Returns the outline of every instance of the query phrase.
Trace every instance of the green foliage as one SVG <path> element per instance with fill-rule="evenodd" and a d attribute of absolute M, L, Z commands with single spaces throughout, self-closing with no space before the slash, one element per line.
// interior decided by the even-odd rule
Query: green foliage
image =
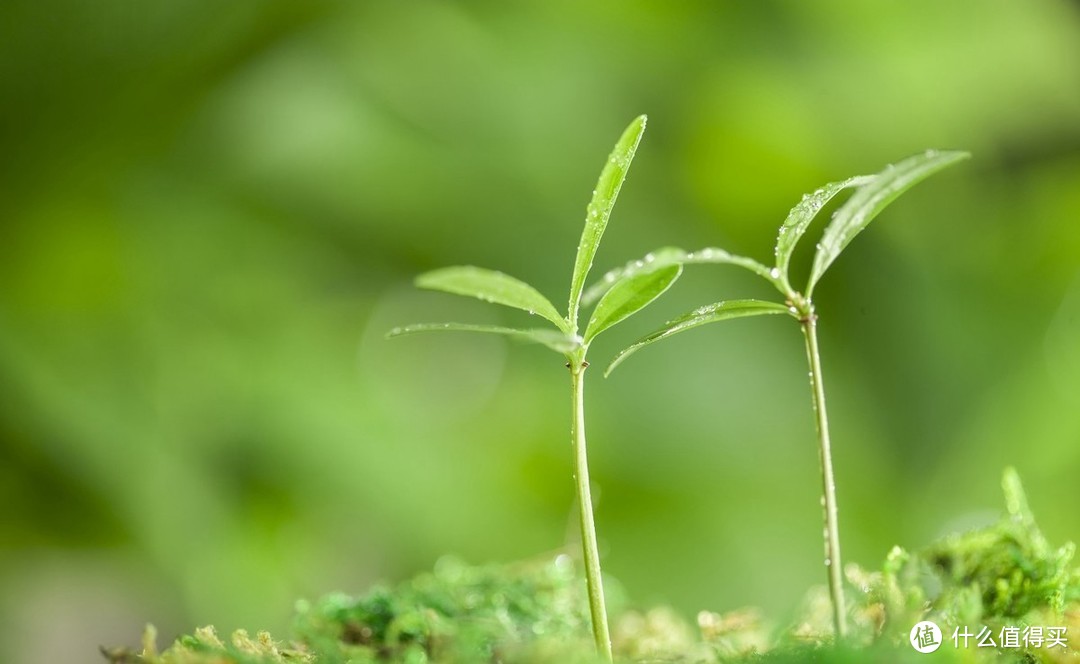
<path fill-rule="evenodd" d="M 829 610 L 819 591 L 812 591 L 804 609 L 785 629 L 773 628 L 754 611 L 745 609 L 724 614 L 700 612 L 695 629 L 667 608 L 623 612 L 614 629 L 617 662 L 808 662 L 923 661 L 908 645 L 908 631 L 917 621 L 934 620 L 945 630 L 947 626 L 1067 625 L 1071 631 L 1080 630 L 1080 570 L 1072 566 L 1073 544 L 1052 548 L 1036 525 L 1014 470 L 1005 470 L 1006 513 L 995 525 L 949 536 L 911 554 L 896 546 L 877 571 L 867 572 L 854 565 L 847 570 L 849 605 L 855 627 L 850 641 L 835 648 L 828 625 Z M 313 603 L 299 602 L 291 643 L 279 643 L 263 632 L 253 640 L 240 630 L 226 643 L 210 628 L 199 629 L 159 655 L 149 628 L 141 655 L 121 651 L 109 655 L 112 662 L 159 664 L 345 664 L 471 662 L 596 662 L 588 638 L 588 607 L 578 567 L 564 554 L 553 559 L 502 566 L 469 566 L 449 557 L 439 561 L 435 570 L 393 587 L 379 586 L 358 597 L 334 593 Z M 974 662 L 1049 662 L 1076 656 L 1076 650 L 955 648 L 946 642 L 935 656 L 938 660 Z"/>
<path fill-rule="evenodd" d="M 604 166 L 589 203 L 572 275 L 567 317 L 562 319 L 547 299 L 529 285 L 500 273 L 470 266 L 446 268 L 422 275 L 415 281 L 418 286 L 468 296 L 541 314 L 556 325 L 558 332 L 450 323 L 422 324 L 392 329 L 387 337 L 429 331 L 471 331 L 502 334 L 539 342 L 565 356 L 572 376 L 573 417 L 572 438 L 583 550 L 593 629 L 597 651 L 610 661 L 610 635 L 607 621 L 589 483 L 584 422 L 583 373 L 588 364 L 585 358 L 589 346 L 596 336 L 642 309 L 668 289 L 681 274 L 682 266 L 676 265 L 625 275 L 615 280 L 595 309 L 583 337 L 579 335 L 578 319 L 583 286 L 646 124 L 646 116 L 638 116 L 624 131 Z"/>
<path fill-rule="evenodd" d="M 1022 620 L 1033 612 L 1062 616 L 1067 604 L 1080 600 L 1080 577 L 1072 565 L 1076 546 L 1071 542 L 1059 547 L 1052 547 L 1036 524 L 1016 471 L 1010 468 L 1004 472 L 1003 487 L 1006 498 L 1006 516 L 993 527 L 948 536 L 920 551 L 917 556 L 894 555 L 899 562 L 890 566 L 889 574 L 896 579 L 902 579 L 916 605 L 922 599 L 933 603 L 936 615 L 949 622 L 968 622 L 988 621 L 997 624 Z"/>
<path fill-rule="evenodd" d="M 666 323 L 663 327 L 622 350 L 611 362 L 605 372 L 605 376 L 610 374 L 620 363 L 633 353 L 650 344 L 673 335 L 705 324 L 743 317 L 774 314 L 793 314 L 790 307 L 767 301 L 748 299 L 720 302 L 702 307 Z"/>
<path fill-rule="evenodd" d="M 961 152 L 938 152 L 932 150 L 887 167 L 875 176 L 858 176 L 827 185 L 804 197 L 790 212 L 778 233 L 775 249 L 776 267 L 768 268 L 756 261 L 713 248 L 685 254 L 678 249 L 665 248 L 660 252 L 662 263 L 680 265 L 690 262 L 713 262 L 737 265 L 757 274 L 773 285 L 785 299 L 784 304 L 744 300 L 722 302 L 697 309 L 672 321 L 618 353 L 607 368 L 606 375 L 630 355 L 647 345 L 694 327 L 739 317 L 764 314 L 790 313 L 800 322 L 805 337 L 822 475 L 825 548 L 824 562 L 829 580 L 835 634 L 839 640 L 847 636 L 847 621 L 841 576 L 842 564 L 837 505 L 825 393 L 816 328 L 817 316 L 810 296 L 816 283 L 841 252 L 885 207 L 905 191 L 930 175 L 968 156 Z M 819 243 L 808 282 L 803 294 L 792 288 L 789 273 L 791 256 L 814 218 L 835 195 L 847 188 L 855 188 L 853 195 L 833 216 Z M 608 274 L 602 283 L 652 268 L 658 263 L 654 254 L 651 260 L 639 261 Z"/>
<path fill-rule="evenodd" d="M 418 324 L 392 329 L 387 336 L 392 337 L 427 331 L 470 331 L 502 334 L 540 343 L 564 355 L 573 363 L 581 363 L 590 343 L 599 334 L 645 307 L 671 286 L 681 273 L 681 266 L 674 261 L 652 266 L 650 270 L 628 271 L 605 280 L 605 296 L 594 311 L 583 336 L 579 335 L 578 320 L 584 283 L 646 125 L 646 116 L 642 115 L 631 122 L 618 141 L 603 168 L 587 208 L 584 229 L 579 243 L 571 284 L 567 317 L 561 317 L 551 302 L 530 285 L 500 272 L 472 266 L 459 266 L 443 268 L 420 275 L 415 282 L 418 287 L 478 298 L 484 301 L 509 306 L 540 315 L 556 325 L 558 334 L 549 334 L 544 331 L 453 323 Z"/>
<path fill-rule="evenodd" d="M 418 287 L 478 298 L 484 301 L 513 307 L 527 311 L 531 314 L 539 314 L 561 328 L 565 328 L 565 321 L 548 300 L 531 286 L 517 279 L 502 273 L 473 266 L 457 266 L 439 269 L 423 274 L 416 278 L 415 282 Z"/>
<path fill-rule="evenodd" d="M 113 650 L 102 649 L 107 660 L 113 664 L 133 664 L 140 661 L 149 664 L 310 664 L 327 660 L 321 655 L 316 655 L 303 645 L 297 644 L 286 645 L 276 641 L 266 632 L 259 632 L 253 640 L 244 629 L 235 630 L 224 642 L 213 627 L 204 627 L 196 629 L 193 634 L 181 636 L 174 645 L 159 654 L 156 643 L 157 633 L 153 625 L 147 625 L 143 635 L 143 647 L 141 653 L 136 654 L 125 649 Z"/>
<path fill-rule="evenodd" d="M 605 274 L 601 280 L 589 287 L 583 298 L 583 302 L 590 303 L 601 297 L 618 282 L 642 274 L 677 265 L 698 264 L 730 264 L 745 268 L 778 285 L 777 273 L 753 259 L 732 254 L 722 249 L 709 247 L 695 252 L 689 252 L 673 247 L 664 247 L 646 255 L 643 259 L 631 261 L 622 267 L 611 270 Z"/>
<path fill-rule="evenodd" d="M 454 323 L 429 323 L 427 324 L 416 324 L 394 328 L 387 333 L 388 338 L 424 332 L 439 331 L 460 331 L 498 334 L 515 338 L 522 341 L 540 343 L 559 353 L 569 354 L 575 351 L 579 346 L 578 342 L 572 338 L 558 331 L 549 329 L 523 329 L 489 325 Z"/>
<path fill-rule="evenodd" d="M 619 280 L 641 273 L 677 265 L 713 263 L 736 265 L 757 274 L 775 287 L 787 301 L 783 307 L 794 307 L 794 313 L 804 317 L 811 313 L 810 295 L 818 280 L 846 247 L 881 211 L 904 192 L 931 175 L 969 156 L 967 152 L 929 151 L 890 165 L 875 175 L 854 176 L 843 181 L 827 184 L 802 198 L 791 210 L 779 230 L 774 251 L 776 267 L 770 268 L 753 259 L 732 254 L 722 249 L 710 247 L 691 253 L 674 247 L 664 247 L 639 260 L 609 272 L 586 292 L 586 300 L 596 298 Z M 852 196 L 837 210 L 819 242 L 807 286 L 801 293 L 792 287 L 789 273 L 791 257 L 817 214 L 838 194 L 845 189 L 854 189 Z M 620 352 L 608 367 L 608 373 L 629 355 L 644 346 L 688 328 L 739 316 L 703 316 L 700 309 L 679 317 Z M 780 312 L 759 306 L 740 315 Z"/>
<path fill-rule="evenodd" d="M 504 566 L 470 566 L 451 558 L 441 559 L 432 573 L 422 574 L 395 587 L 378 586 L 359 597 L 333 593 L 313 603 L 299 601 L 293 629 L 293 642 L 284 646 L 263 632 L 253 641 L 241 630 L 224 643 L 211 628 L 203 628 L 181 638 L 167 651 L 158 655 L 151 627 L 142 654 L 116 653 L 109 658 L 114 662 L 146 662 L 152 664 L 276 664 L 287 662 L 329 664 L 393 662 L 420 664 L 428 662 L 543 661 L 591 662 L 588 605 L 581 577 L 568 555 L 560 555 L 551 559 Z"/>
<path fill-rule="evenodd" d="M 579 243 L 571 284 L 568 308 L 568 319 L 572 328 L 576 328 L 582 290 L 615 202 L 646 126 L 647 117 L 643 115 L 635 119 L 623 133 L 604 166 L 587 208 L 585 225 Z"/>
<path fill-rule="evenodd" d="M 839 193 L 846 188 L 868 184 L 874 178 L 866 176 L 856 176 L 843 181 L 827 184 L 810 194 L 804 196 L 802 200 L 792 208 L 779 230 L 775 248 L 776 267 L 785 278 L 789 271 L 790 260 L 798 243 L 819 211 Z"/>
<path fill-rule="evenodd" d="M 860 451 L 843 458 L 841 496 L 902 517 L 904 533 L 931 532 L 939 510 L 909 507 L 966 503 L 985 474 L 1012 459 L 1042 477 L 1046 527 L 1075 539 L 1080 528 L 1073 478 L 1080 425 L 1080 148 L 1080 23 L 1077 4 L 1060 0 L 857 3 L 746 2 L 599 3 L 241 2 L 50 2 L 0 2 L 4 139 L 0 300 L 0 505 L 0 595 L 7 610 L 0 662 L 42 662 L 40 620 L 56 627 L 55 650 L 92 652 L 86 610 L 117 628 L 113 607 L 137 603 L 171 623 L 283 628 L 281 614 L 295 588 L 414 567 L 467 540 L 470 551 L 526 552 L 565 525 L 564 419 L 557 411 L 560 355 L 479 334 L 380 343 L 384 331 L 403 322 L 454 320 L 531 328 L 550 324 L 520 311 L 400 288 L 401 276 L 464 262 L 502 270 L 536 285 L 563 312 L 585 205 L 604 159 L 635 108 L 649 110 L 649 126 L 618 207 L 585 286 L 619 263 L 668 242 L 694 249 L 714 243 L 769 264 L 775 227 L 803 192 L 931 146 L 977 150 L 980 161 L 908 192 L 852 250 L 891 275 L 825 276 L 814 295 L 830 335 L 857 329 L 875 336 L 835 340 L 823 359 L 855 378 L 859 412 L 834 422 Z M 788 321 L 740 321 L 723 335 L 726 376 L 704 376 L 678 340 L 665 357 L 701 389 L 658 392 L 642 387 L 672 378 L 672 366 L 630 360 L 626 384 L 587 395 L 611 414 L 601 428 L 618 452 L 598 478 L 606 485 L 599 525 L 625 579 L 643 597 L 665 596 L 683 612 L 742 596 L 778 608 L 791 602 L 790 578 L 807 575 L 794 546 L 773 556 L 737 553 L 770 549 L 778 532 L 797 532 L 806 510 L 772 508 L 797 503 L 811 482 L 788 481 L 807 413 L 768 412 L 770 427 L 740 417 L 768 387 L 734 379 L 783 358 L 774 335 L 795 336 Z M 592 344 L 593 379 L 620 347 L 698 304 L 768 293 L 735 291 L 718 283 L 714 292 L 654 305 Z M 846 531 L 845 546 L 864 552 L 888 550 L 887 527 Z M 834 201 L 791 262 L 803 283 Z M 694 546 L 674 547 L 662 572 L 651 550 L 694 531 Z M 746 486 L 762 509 L 716 510 Z M 753 447 L 756 464 L 724 463 L 734 446 Z M 703 555 L 701 549 L 734 550 L 738 566 Z M 645 469 L 664 473 L 664 487 L 643 480 Z M 781 554 L 791 565 L 786 575 L 769 569 Z M 432 300 L 447 314 L 412 313 Z M 432 353 L 454 352 L 439 372 Z M 679 439 L 658 448 L 658 431 Z"/>
<path fill-rule="evenodd" d="M 682 273 L 682 266 L 675 265 L 648 272 L 628 276 L 620 281 L 604 295 L 593 312 L 584 334 L 584 342 L 587 346 L 598 334 L 624 320 L 649 304 L 666 291 Z"/>
<path fill-rule="evenodd" d="M 818 281 L 832 263 L 855 237 L 886 207 L 908 189 L 935 173 L 970 156 L 967 152 L 927 150 L 924 154 L 914 156 L 888 167 L 857 188 L 854 194 L 837 212 L 825 230 L 816 252 L 805 294 L 809 298 Z M 786 278 L 786 265 L 782 269 Z"/>
<path fill-rule="evenodd" d="M 1071 640 L 1070 649 L 1020 648 L 979 649 L 991 661 L 1049 662 L 1070 660 L 1078 655 L 1074 635 L 1080 627 L 1080 569 L 1073 562 L 1075 547 L 1071 542 L 1053 548 L 1035 523 L 1016 471 L 1008 467 L 1003 476 L 1006 512 L 996 524 L 962 533 L 953 533 L 913 553 L 895 546 L 878 573 L 866 573 L 853 566 L 848 573 L 856 612 L 872 619 L 863 621 L 862 641 L 904 644 L 910 626 L 922 620 L 932 620 L 945 631 L 962 625 L 976 630 L 985 625 L 996 635 L 1002 627 L 1066 626 Z"/>
<path fill-rule="evenodd" d="M 508 566 L 471 567 L 451 558 L 441 560 L 433 573 L 421 575 L 395 588 L 379 587 L 360 597 L 333 595 L 312 604 L 301 603 L 294 632 L 302 642 L 318 646 L 319 662 L 370 661 L 473 661 L 506 658 L 515 662 L 539 641 L 563 642 L 570 650 L 589 651 L 589 614 L 584 587 L 566 555 L 552 560 Z"/>
<path fill-rule="evenodd" d="M 806 195 L 793 207 L 779 229 L 774 251 L 775 267 L 769 268 L 754 259 L 733 254 L 719 248 L 709 247 L 690 253 L 675 247 L 665 247 L 608 272 L 585 292 L 584 302 L 594 301 L 620 280 L 675 265 L 698 264 L 729 264 L 744 268 L 763 278 L 798 305 L 808 300 L 816 283 L 856 235 L 864 229 L 882 210 L 903 193 L 931 175 L 970 156 L 967 152 L 930 150 L 888 166 L 878 174 L 855 176 L 839 182 L 829 183 Z M 817 214 L 837 195 L 845 189 L 855 189 L 854 193 L 834 215 L 818 244 L 810 276 L 802 295 L 791 286 L 790 263 L 793 254 Z"/>

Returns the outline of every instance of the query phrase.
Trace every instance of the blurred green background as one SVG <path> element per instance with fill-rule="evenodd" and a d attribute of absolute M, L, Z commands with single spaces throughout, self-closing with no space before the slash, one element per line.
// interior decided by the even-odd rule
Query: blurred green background
<path fill-rule="evenodd" d="M 648 112 L 650 124 L 598 256 L 598 271 L 662 245 L 716 245 L 767 260 L 779 221 L 804 191 L 932 147 L 968 149 L 975 158 L 932 178 L 902 198 L 838 261 L 817 291 L 846 560 L 873 566 L 893 544 L 915 547 L 946 531 L 986 521 L 1000 509 L 1001 467 L 1016 464 L 1052 542 L 1080 536 L 1080 3 L 1049 0 L 861 2 L 285 2 L 9 2 L 0 7 L 0 654 L 4 662 L 93 661 L 97 644 L 135 643 L 144 621 L 156 622 L 165 641 L 199 624 L 285 631 L 295 599 L 407 577 L 451 551 L 475 562 L 529 558 L 573 541 L 568 381 L 562 362 L 544 349 L 467 335 L 383 340 L 393 325 L 430 320 L 516 323 L 527 315 L 411 288 L 412 275 L 440 265 L 474 263 L 519 275 L 562 304 L 589 193 L 609 148 L 632 116 Z M 824 578 L 816 453 L 801 335 L 788 321 L 762 317 L 698 330 L 641 353 L 606 382 L 596 371 L 589 383 L 590 441 L 606 570 L 637 604 L 670 603 L 685 614 L 757 604 L 781 620 Z M 771 295 L 766 286 L 731 268 L 701 267 L 689 272 L 665 299 L 593 346 L 596 364 L 671 315 L 727 297 Z"/>

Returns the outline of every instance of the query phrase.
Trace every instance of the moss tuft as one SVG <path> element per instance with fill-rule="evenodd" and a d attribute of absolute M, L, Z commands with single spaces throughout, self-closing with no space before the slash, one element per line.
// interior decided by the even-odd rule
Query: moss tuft
<path fill-rule="evenodd" d="M 950 637 L 953 626 L 988 627 L 996 634 L 1003 626 L 1066 626 L 1075 640 L 1080 633 L 1080 571 L 1072 566 L 1074 545 L 1051 546 L 1036 525 L 1016 472 L 1007 468 L 1003 479 L 1006 514 L 993 526 L 947 537 L 913 554 L 895 546 L 877 572 L 850 565 L 845 569 L 851 634 L 840 648 L 833 643 L 830 601 L 824 587 L 812 590 L 799 617 L 785 629 L 772 628 L 751 608 L 724 614 L 701 611 L 694 627 L 668 608 L 622 612 L 613 634 L 618 662 L 808 662 L 923 661 L 907 642 L 912 624 L 929 619 L 941 626 L 947 643 L 934 655 L 939 661 L 990 662 L 1077 662 L 1077 649 L 953 648 Z M 450 557 L 439 561 L 434 570 L 394 587 L 377 587 L 359 597 L 333 593 L 315 602 L 298 602 L 293 643 L 278 643 L 263 631 L 253 638 L 240 629 L 223 641 L 211 627 L 199 629 L 158 654 L 154 629 L 148 625 L 141 654 L 122 650 L 102 651 L 113 664 L 335 664 L 499 662 L 589 664 L 603 661 L 594 654 L 584 579 L 568 555 L 512 565 L 470 566 Z"/>

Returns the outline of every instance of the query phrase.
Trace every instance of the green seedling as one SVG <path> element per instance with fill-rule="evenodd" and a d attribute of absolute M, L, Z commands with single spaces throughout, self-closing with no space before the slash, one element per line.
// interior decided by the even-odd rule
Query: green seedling
<path fill-rule="evenodd" d="M 848 244 L 886 207 L 909 188 L 938 171 L 968 157 L 964 152 L 928 151 L 890 166 L 875 175 L 859 176 L 826 185 L 804 197 L 791 211 L 779 231 L 775 249 L 775 267 L 768 267 L 750 258 L 733 255 L 721 249 L 709 248 L 689 253 L 676 248 L 665 248 L 649 255 L 647 261 L 637 261 L 610 272 L 585 294 L 584 301 L 606 296 L 610 285 L 645 274 L 691 263 L 719 263 L 736 265 L 752 271 L 773 285 L 785 299 L 783 303 L 751 299 L 723 301 L 699 308 L 674 320 L 620 352 L 609 365 L 605 375 L 641 348 L 680 332 L 710 323 L 741 317 L 771 314 L 786 314 L 798 321 L 804 334 L 819 445 L 825 529 L 825 560 L 832 603 L 835 634 L 841 638 L 847 634 L 846 615 L 841 580 L 841 558 L 835 482 L 832 464 L 825 392 L 817 334 L 818 317 L 811 298 L 820 279 Z M 789 276 L 790 261 L 795 248 L 816 215 L 828 202 L 845 189 L 854 189 L 852 195 L 834 214 L 818 244 L 806 286 L 801 292 L 793 288 Z"/>
<path fill-rule="evenodd" d="M 654 270 L 642 270 L 611 279 L 583 331 L 579 334 L 579 315 L 584 284 L 617 197 L 645 128 L 646 116 L 640 116 L 633 121 L 621 136 L 603 169 L 589 205 L 572 275 L 567 316 L 561 316 L 549 300 L 528 284 L 502 273 L 471 266 L 448 267 L 420 275 L 415 282 L 419 287 L 479 298 L 485 301 L 525 310 L 550 322 L 553 328 L 516 328 L 454 323 L 419 324 L 394 329 L 387 335 L 391 337 L 426 331 L 469 331 L 500 334 L 543 345 L 564 356 L 571 376 L 572 418 L 571 434 L 583 553 L 593 631 L 598 651 L 611 660 L 611 642 L 606 613 L 590 488 L 586 446 L 584 403 L 584 373 L 588 365 L 586 354 L 591 343 L 599 334 L 645 307 L 671 286 L 681 273 L 681 265 L 672 263 Z"/>

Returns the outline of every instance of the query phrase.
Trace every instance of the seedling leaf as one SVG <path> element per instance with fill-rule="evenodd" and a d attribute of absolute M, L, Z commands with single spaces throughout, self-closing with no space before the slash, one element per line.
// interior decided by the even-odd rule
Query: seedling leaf
<path fill-rule="evenodd" d="M 618 282 L 642 273 L 652 272 L 673 265 L 712 263 L 720 263 L 736 265 L 747 269 L 776 284 L 779 275 L 760 263 L 750 258 L 732 254 L 722 249 L 709 247 L 691 253 L 675 247 L 664 247 L 648 254 L 644 258 L 632 261 L 623 266 L 607 272 L 601 280 L 589 287 L 581 299 L 586 306 L 597 300 Z"/>
<path fill-rule="evenodd" d="M 634 314 L 649 304 L 666 291 L 680 276 L 683 268 L 679 265 L 673 265 L 660 269 L 635 275 L 619 282 L 608 291 L 594 310 L 585 332 L 584 343 L 589 344 L 598 334 Z"/>
<path fill-rule="evenodd" d="M 933 174 L 959 161 L 970 157 L 969 153 L 957 151 L 942 152 L 930 150 L 890 166 L 878 174 L 867 184 L 860 187 L 836 213 L 825 231 L 815 256 L 806 292 L 809 297 L 818 281 L 832 263 L 857 234 L 863 230 L 882 210 L 908 189 Z"/>
<path fill-rule="evenodd" d="M 684 331 L 706 324 L 734 318 L 771 314 L 791 314 L 789 307 L 778 303 L 751 299 L 723 301 L 699 308 L 667 323 L 661 328 L 641 339 L 617 354 L 605 371 L 605 377 L 609 374 L 630 355 L 648 345 Z"/>
<path fill-rule="evenodd" d="M 643 115 L 636 118 L 625 130 L 605 164 L 588 206 L 585 224 L 580 240 L 572 278 L 569 300 L 569 320 L 572 327 L 576 326 L 582 290 L 596 252 L 622 184 L 625 178 L 646 125 L 647 116 Z"/>
<path fill-rule="evenodd" d="M 416 278 L 415 283 L 418 287 L 478 298 L 485 301 L 521 309 L 541 316 L 556 324 L 560 329 L 566 331 L 566 322 L 547 298 L 526 283 L 503 273 L 473 266 L 452 266 L 425 273 Z"/>
<path fill-rule="evenodd" d="M 809 225 L 818 213 L 828 202 L 845 188 L 861 186 L 872 182 L 875 176 L 856 176 L 843 181 L 826 184 L 810 194 L 804 195 L 801 201 L 792 208 L 779 230 L 775 249 L 776 265 L 786 280 L 788 272 L 791 257 L 799 241 L 805 233 Z"/>
<path fill-rule="evenodd" d="M 707 247 L 696 251 L 688 253 L 684 264 L 704 264 L 708 263 L 737 265 L 754 273 L 775 284 L 779 275 L 754 259 L 730 253 L 722 249 L 713 247 Z"/>
<path fill-rule="evenodd" d="M 618 282 L 641 273 L 651 272 L 662 268 L 680 264 L 684 262 L 686 254 L 684 250 L 674 247 L 664 247 L 647 254 L 644 258 L 628 262 L 623 266 L 612 269 L 605 273 L 601 279 L 587 288 L 581 298 L 581 304 L 589 306 L 595 303 L 603 296 Z"/>
<path fill-rule="evenodd" d="M 555 330 L 545 329 L 522 329 L 488 325 L 466 324 L 449 322 L 447 323 L 433 323 L 415 324 L 394 328 L 387 333 L 387 338 L 391 338 L 425 332 L 440 331 L 455 331 L 489 333 L 499 334 L 513 337 L 522 341 L 540 343 L 561 354 L 572 353 L 580 347 L 581 343 L 580 339 Z"/>

